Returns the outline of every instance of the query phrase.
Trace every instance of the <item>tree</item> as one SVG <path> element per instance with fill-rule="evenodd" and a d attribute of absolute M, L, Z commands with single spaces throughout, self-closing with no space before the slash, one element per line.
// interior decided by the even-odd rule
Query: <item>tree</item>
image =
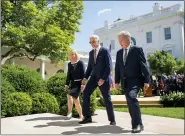
<path fill-rule="evenodd" d="M 177 59 L 179 60 L 176 60 L 177 65 L 176 68 L 177 74 L 183 74 L 185 70 L 185 65 L 183 60 L 181 59 Z"/>
<path fill-rule="evenodd" d="M 27 0 L 22 1 L 20 0 L 2 0 L 2 22 L 1 37 L 2 41 L 1 46 L 4 47 L 8 47 L 9 51 L 2 55 L 1 54 L 2 61 L 1 59 L 1 64 L 5 63 L 8 59 L 20 56 L 25 56 L 34 61 L 38 56 L 43 55 L 47 56 L 49 59 L 57 61 L 61 60 L 65 60 L 67 57 L 67 53 L 70 49 L 70 45 L 74 42 L 75 38 L 75 32 L 79 32 L 80 19 L 82 19 L 83 8 L 83 2 L 78 0 L 79 1 L 67 1 L 45 0 L 31 0 L 33 1 Z"/>
<path fill-rule="evenodd" d="M 149 55 L 148 59 L 150 67 L 152 72 L 160 74 L 166 73 L 167 75 L 171 75 L 175 70 L 176 72 L 176 62 L 173 56 L 165 51 L 157 51 L 153 54 L 155 55 Z"/>

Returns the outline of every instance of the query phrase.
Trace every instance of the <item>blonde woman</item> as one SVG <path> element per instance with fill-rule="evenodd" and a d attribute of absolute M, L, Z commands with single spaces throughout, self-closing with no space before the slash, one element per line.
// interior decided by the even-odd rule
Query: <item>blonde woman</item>
<path fill-rule="evenodd" d="M 84 77 L 85 69 L 84 64 L 80 59 L 79 55 L 78 54 L 75 50 L 71 50 L 69 54 L 70 63 L 69 61 L 68 65 L 68 69 L 66 82 L 65 89 L 68 90 L 67 98 L 68 106 L 68 112 L 67 117 L 70 118 L 72 117 L 72 113 L 73 103 L 74 101 L 75 106 L 81 120 L 83 119 L 82 110 L 80 102 L 79 97 L 81 86 L 81 81 Z"/>

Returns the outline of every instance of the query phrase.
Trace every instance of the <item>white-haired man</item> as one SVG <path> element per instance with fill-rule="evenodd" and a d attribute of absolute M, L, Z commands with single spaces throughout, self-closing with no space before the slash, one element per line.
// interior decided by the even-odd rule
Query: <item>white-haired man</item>
<path fill-rule="evenodd" d="M 117 52 L 115 70 L 115 84 L 116 88 L 120 87 L 119 85 L 121 81 L 121 87 L 124 90 L 127 101 L 128 107 L 132 122 L 131 121 L 132 127 L 132 132 L 135 133 L 141 132 L 144 128 L 143 124 L 142 123 L 141 114 L 138 100 L 137 99 L 137 94 L 141 88 L 147 89 L 149 87 L 150 79 L 150 73 L 148 68 L 147 67 L 146 60 L 142 48 L 135 46 L 130 46 L 131 42 L 131 36 L 129 32 L 125 31 L 121 31 L 118 35 L 118 40 L 122 48 Z"/>
<path fill-rule="evenodd" d="M 90 51 L 89 55 L 89 59 L 88 66 L 86 71 L 85 76 L 82 82 L 82 84 L 85 84 L 85 82 L 89 77 L 90 75 L 90 78 L 87 83 L 83 93 L 83 109 L 82 107 L 84 119 L 79 123 L 82 124 L 93 122 L 92 121 L 90 110 L 90 97 L 98 85 L 104 99 L 105 104 L 109 122 L 110 120 L 110 125 L 116 125 L 113 107 L 110 94 L 110 88 L 111 80 L 110 73 L 112 69 L 112 60 L 110 54 L 110 52 L 105 48 L 100 46 L 100 44 L 99 37 L 96 35 L 91 35 L 89 44 L 90 43 L 93 49 Z"/>

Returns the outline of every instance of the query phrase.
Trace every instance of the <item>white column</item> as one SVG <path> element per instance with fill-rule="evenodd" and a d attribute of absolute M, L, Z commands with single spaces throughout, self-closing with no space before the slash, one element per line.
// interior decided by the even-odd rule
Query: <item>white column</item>
<path fill-rule="evenodd" d="M 10 62 L 11 62 L 11 64 L 15 65 L 15 58 L 12 58 Z"/>
<path fill-rule="evenodd" d="M 45 79 L 45 64 L 44 60 L 40 60 L 40 71 L 43 79 Z"/>
<path fill-rule="evenodd" d="M 185 60 L 184 57 L 185 57 L 184 54 L 184 50 L 185 52 L 184 47 L 184 24 L 180 24 L 180 41 L 181 53 L 180 57 Z"/>
<path fill-rule="evenodd" d="M 69 61 L 65 61 L 64 64 L 64 73 L 67 73 L 68 69 L 68 65 Z"/>

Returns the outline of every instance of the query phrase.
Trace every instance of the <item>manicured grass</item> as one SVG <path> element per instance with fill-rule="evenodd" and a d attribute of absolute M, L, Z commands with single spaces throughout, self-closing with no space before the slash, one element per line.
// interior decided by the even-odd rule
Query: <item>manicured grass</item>
<path fill-rule="evenodd" d="M 180 119 L 184 119 L 184 108 L 141 108 L 142 115 L 143 114 L 156 116 L 167 117 Z M 128 112 L 128 108 L 114 108 L 115 111 L 126 112 Z M 103 107 L 99 107 L 99 109 L 106 109 Z"/>

